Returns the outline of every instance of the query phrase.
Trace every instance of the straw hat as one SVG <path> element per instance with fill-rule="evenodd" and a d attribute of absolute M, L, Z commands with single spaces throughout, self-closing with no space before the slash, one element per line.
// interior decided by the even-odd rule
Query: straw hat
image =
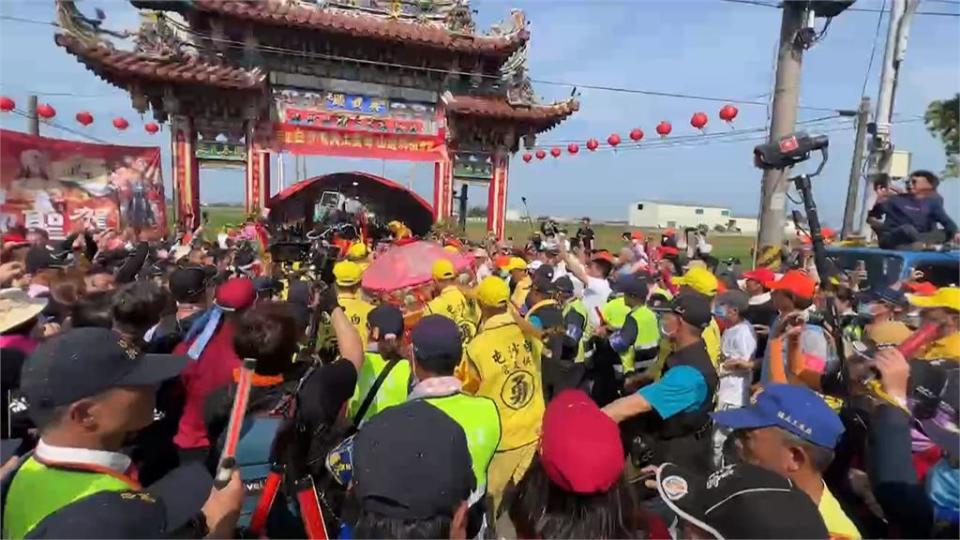
<path fill-rule="evenodd" d="M 5 332 L 18 326 L 38 316 L 48 303 L 46 298 L 32 298 L 24 290 L 11 288 L 0 290 L 0 332 Z"/>

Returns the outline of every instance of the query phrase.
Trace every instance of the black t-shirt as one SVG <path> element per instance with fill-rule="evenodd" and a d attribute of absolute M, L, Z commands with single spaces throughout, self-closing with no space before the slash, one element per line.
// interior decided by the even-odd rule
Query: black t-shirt
<path fill-rule="evenodd" d="M 585 249 L 592 249 L 595 236 L 593 229 L 588 226 L 586 227 L 581 227 L 577 229 L 576 237 L 580 239 Z"/>
<path fill-rule="evenodd" d="M 349 360 L 339 359 L 334 362 L 320 366 L 303 383 L 298 394 L 299 417 L 310 426 L 332 425 L 336 420 L 343 406 L 353 395 L 358 376 L 356 368 Z"/>
<path fill-rule="evenodd" d="M 772 300 L 768 300 L 759 304 L 750 304 L 744 314 L 745 319 L 754 325 L 759 325 L 770 326 L 773 322 L 777 315 L 777 310 L 773 305 Z"/>

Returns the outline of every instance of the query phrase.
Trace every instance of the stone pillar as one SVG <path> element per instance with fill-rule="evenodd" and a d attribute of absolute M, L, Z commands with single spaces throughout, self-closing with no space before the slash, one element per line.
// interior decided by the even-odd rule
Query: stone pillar
<path fill-rule="evenodd" d="M 435 163 L 434 196 L 435 221 L 447 220 L 452 214 L 453 184 L 453 179 L 452 162 L 448 157 Z"/>
<path fill-rule="evenodd" d="M 177 206 L 176 211 L 177 226 L 192 230 L 199 226 L 201 221 L 200 202 L 199 162 L 196 156 L 196 147 L 197 135 L 190 117 L 178 116 L 171 119 L 171 135 L 173 171 L 173 182 L 175 189 Z"/>
<path fill-rule="evenodd" d="M 256 136 L 255 122 L 248 120 L 245 134 L 247 151 L 245 194 L 245 213 L 250 214 L 260 214 L 270 196 L 270 153 L 262 147 Z"/>
<path fill-rule="evenodd" d="M 505 233 L 505 219 L 507 204 L 507 196 L 509 161 L 509 153 L 500 148 L 493 156 L 493 175 L 488 190 L 487 230 L 493 232 L 498 240 L 502 240 Z"/>

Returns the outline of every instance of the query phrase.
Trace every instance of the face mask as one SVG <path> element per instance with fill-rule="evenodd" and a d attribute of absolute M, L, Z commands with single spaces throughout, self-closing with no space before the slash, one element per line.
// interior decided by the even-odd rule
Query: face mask
<path fill-rule="evenodd" d="M 725 318 L 728 314 L 726 306 L 719 305 L 714 307 L 713 311 L 713 315 L 718 318 Z"/>
<path fill-rule="evenodd" d="M 659 325 L 660 331 L 663 336 L 668 339 L 672 339 L 674 333 L 676 333 L 676 329 L 668 329 L 668 325 L 665 319 L 661 320 Z"/>
<path fill-rule="evenodd" d="M 857 315 L 861 318 L 865 320 L 871 320 L 874 318 L 874 314 L 872 310 L 872 305 L 868 303 L 862 304 L 858 307 Z"/>

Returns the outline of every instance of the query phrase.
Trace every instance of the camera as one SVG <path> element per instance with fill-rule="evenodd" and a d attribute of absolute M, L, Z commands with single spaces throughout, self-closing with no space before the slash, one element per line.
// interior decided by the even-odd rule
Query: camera
<path fill-rule="evenodd" d="M 799 132 L 782 137 L 776 141 L 759 145 L 754 148 L 755 165 L 762 169 L 782 169 L 790 167 L 809 158 L 810 152 L 818 150 L 825 150 L 829 144 L 829 139 L 826 135 L 811 136 L 803 132 Z"/>

